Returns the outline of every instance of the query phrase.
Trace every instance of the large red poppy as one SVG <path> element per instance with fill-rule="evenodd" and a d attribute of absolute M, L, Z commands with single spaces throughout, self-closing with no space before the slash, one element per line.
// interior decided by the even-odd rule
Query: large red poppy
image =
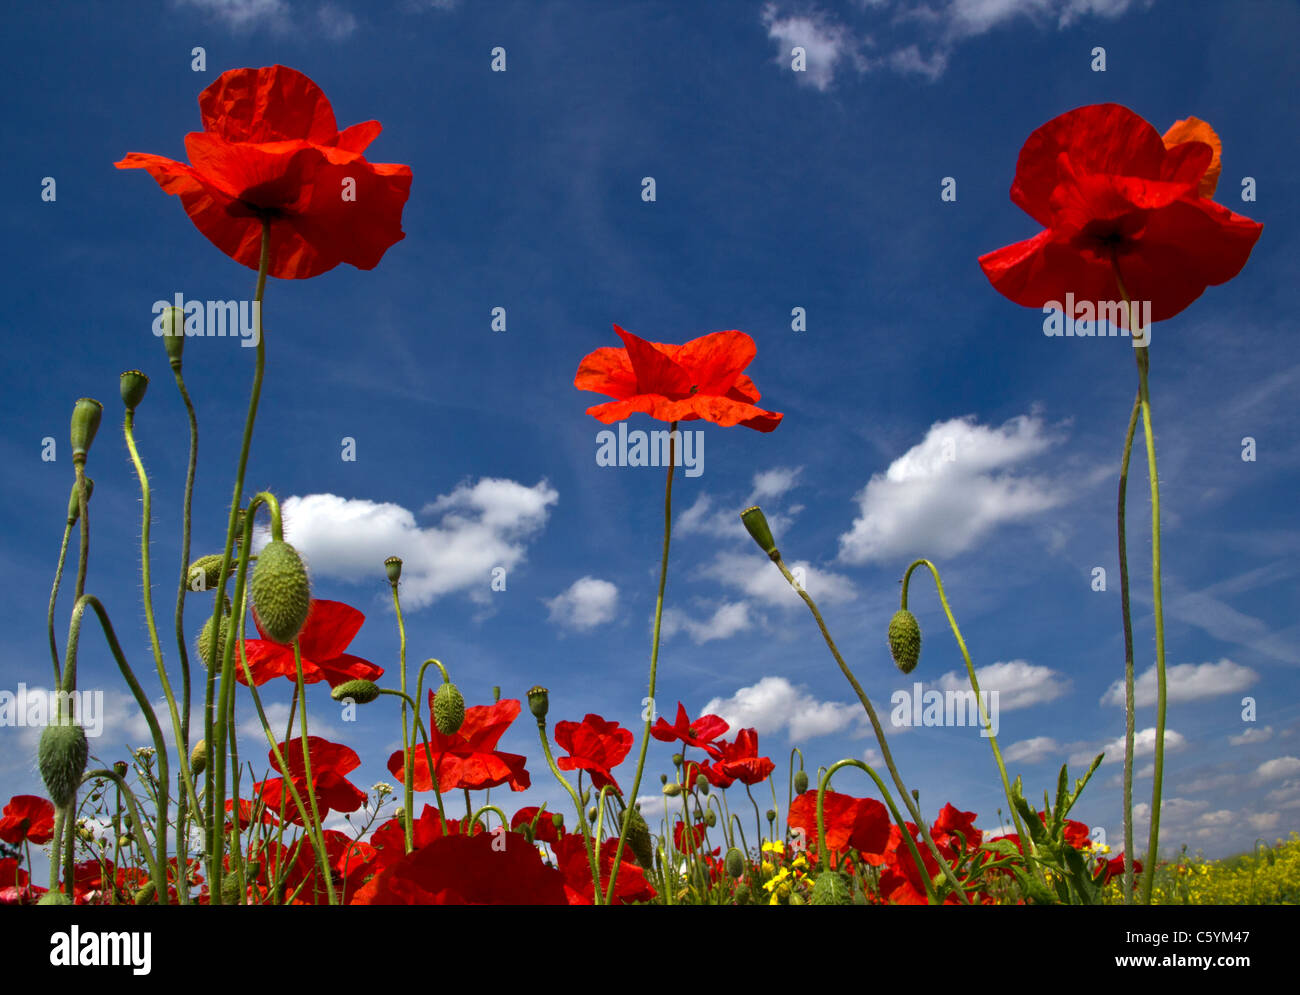
<path fill-rule="evenodd" d="M 770 758 L 759 756 L 757 746 L 757 732 L 754 727 L 740 730 L 734 743 L 721 743 L 722 755 L 716 765 L 722 773 L 747 785 L 758 784 L 767 778 L 776 766 Z"/>
<path fill-rule="evenodd" d="M 1117 268 L 1131 301 L 1151 304 L 1151 320 L 1163 320 L 1179 313 L 1211 286 L 1229 281 L 1243 268 L 1263 226 L 1212 201 L 1215 148 L 1207 139 L 1213 134 L 1202 122 L 1179 122 L 1169 133 L 1168 144 L 1150 123 L 1120 104 L 1085 105 L 1061 115 L 1034 131 L 1021 150 L 1010 198 L 1045 228 L 1036 237 L 982 255 L 979 262 L 994 288 L 1018 304 L 1039 308 L 1051 302 L 1067 303 L 1067 293 L 1073 294 L 1078 318 L 1080 305 L 1120 301 Z M 1128 327 L 1127 313 L 1121 315 L 1121 327 Z"/>
<path fill-rule="evenodd" d="M 359 657 L 344 652 L 361 627 L 365 617 L 360 611 L 342 602 L 313 599 L 306 623 L 298 637 L 305 684 L 325 680 L 333 687 L 357 679 L 376 681 L 384 672 L 383 668 Z M 254 611 L 254 622 L 262 639 L 245 639 L 244 646 L 249 669 L 257 687 L 280 675 L 296 681 L 296 666 L 292 647 L 272 641 L 266 636 Z M 242 683 L 247 683 L 243 667 L 236 665 L 236 678 Z"/>
<path fill-rule="evenodd" d="M 559 869 L 564 877 L 564 891 L 570 905 L 594 905 L 593 879 L 590 859 L 584 838 L 578 834 L 566 834 L 553 844 Z M 619 905 L 651 901 L 656 895 L 656 891 L 648 882 L 640 866 L 625 859 L 620 864 L 612 905 Z M 618 844 L 617 836 L 604 841 L 600 849 L 599 857 L 602 895 L 607 893 Z"/>
<path fill-rule="evenodd" d="M 443 836 L 408 854 L 378 873 L 358 890 L 351 903 L 359 905 L 562 905 L 567 904 L 564 874 L 544 864 L 538 849 L 521 835 L 509 832 Z"/>
<path fill-rule="evenodd" d="M 360 766 L 360 757 L 346 745 L 330 742 L 320 737 L 308 736 L 308 749 L 311 765 L 311 783 L 314 790 L 319 817 L 323 821 L 330 810 L 345 813 L 356 811 L 365 803 L 366 795 L 347 780 L 346 775 Z M 290 792 L 285 791 L 282 777 L 254 784 L 267 810 L 277 811 L 283 803 L 285 817 L 298 825 L 306 824 Z M 306 766 L 304 762 L 301 737 L 279 745 L 289 768 L 288 775 L 308 809 Z M 276 760 L 274 751 L 269 751 L 268 755 L 272 768 L 284 775 Z"/>
<path fill-rule="evenodd" d="M 432 710 L 435 692 L 431 689 L 428 694 L 430 713 L 428 750 L 432 753 L 440 791 L 456 789 L 480 790 L 508 783 L 512 790 L 523 791 L 531 786 L 530 776 L 525 767 L 526 757 L 496 750 L 497 742 L 521 711 L 520 701 L 513 699 L 503 699 L 489 706 L 474 706 L 467 708 L 460 730 L 450 735 L 441 734 L 433 721 Z M 417 742 L 413 750 L 413 789 L 421 791 L 433 790 L 425 747 L 422 740 Z M 389 756 L 388 769 L 400 780 L 404 779 L 404 756 L 401 750 Z"/>
<path fill-rule="evenodd" d="M 705 715 L 693 722 L 689 718 L 683 705 L 679 702 L 675 723 L 670 724 L 660 716 L 651 730 L 651 735 L 659 741 L 670 742 L 679 740 L 688 746 L 693 746 L 704 750 L 717 760 L 722 754 L 721 747 L 713 741 L 730 730 L 729 724 L 718 715 Z"/>
<path fill-rule="evenodd" d="M 0 862 L 0 905 L 21 905 L 34 904 L 47 889 L 31 885 L 28 872 L 21 868 L 16 858 L 2 858 Z"/>
<path fill-rule="evenodd" d="M 38 796 L 16 795 L 6 804 L 0 817 L 0 840 L 13 845 L 20 845 L 24 840 L 39 845 L 49 842 L 53 836 L 55 811 L 51 802 Z"/>
<path fill-rule="evenodd" d="M 312 80 L 296 70 L 277 65 L 227 71 L 200 94 L 199 103 L 204 131 L 187 134 L 185 143 L 190 165 L 152 154 L 129 153 L 116 167 L 146 169 L 167 194 L 178 195 L 193 224 L 224 253 L 249 268 L 258 268 L 263 218 L 271 221 L 269 274 L 281 278 L 310 278 L 345 262 L 362 269 L 373 269 L 390 246 L 404 237 L 400 220 L 413 177 L 409 166 L 370 162 L 361 154 L 382 130 L 379 121 L 363 122 L 339 132 L 329 100 Z"/>
<path fill-rule="evenodd" d="M 865 855 L 878 855 L 886 850 L 890 837 L 890 818 L 885 806 L 877 800 L 853 797 L 828 790 L 824 795 L 823 806 L 827 849 L 833 853 L 843 853 L 853 847 Z M 815 852 L 818 848 L 817 815 L 817 790 L 808 790 L 792 800 L 786 823 L 791 827 L 802 830 L 804 843 L 809 852 Z"/>
<path fill-rule="evenodd" d="M 555 724 L 554 741 L 570 755 L 557 758 L 557 766 L 562 770 L 582 769 L 588 771 L 597 790 L 609 786 L 621 796 L 622 792 L 611 772 L 613 768 L 622 763 L 631 749 L 634 739 L 632 732 L 613 721 L 607 721 L 597 714 L 588 713 L 581 723 L 562 721 Z"/>
<path fill-rule="evenodd" d="M 602 347 L 584 357 L 575 376 L 576 388 L 612 396 L 616 400 L 591 407 L 586 412 L 606 424 L 621 421 L 638 412 L 666 422 L 704 419 L 722 426 L 741 425 L 767 433 L 775 429 L 784 415 L 755 407 L 761 393 L 743 371 L 757 353 L 753 338 L 741 331 L 731 330 L 712 333 L 680 345 L 652 343 L 613 326 L 626 348 Z"/>

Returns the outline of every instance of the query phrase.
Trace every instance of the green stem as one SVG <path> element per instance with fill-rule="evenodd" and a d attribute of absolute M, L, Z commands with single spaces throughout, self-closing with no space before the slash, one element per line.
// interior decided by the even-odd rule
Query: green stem
<path fill-rule="evenodd" d="M 537 718 L 537 724 L 540 738 L 546 761 L 552 773 L 569 794 L 577 811 L 580 830 L 584 840 L 591 868 L 593 885 L 593 905 L 602 905 L 598 855 L 592 845 L 591 834 L 581 798 L 560 771 L 554 760 L 547 736 L 545 718 Z M 611 872 L 611 884 L 617 868 L 617 855 L 615 865 Z M 604 904 L 612 904 L 612 893 L 606 900 Z"/>
<path fill-rule="evenodd" d="M 69 547 L 73 522 L 70 518 L 66 523 L 57 563 L 56 572 L 50 596 L 47 617 L 48 638 L 52 657 L 56 687 L 61 686 L 61 676 L 59 655 L 55 635 L 54 618 L 58 593 Z"/>
<path fill-rule="evenodd" d="M 409 732 L 410 726 L 407 698 L 407 680 L 406 635 L 398 590 L 398 583 L 393 580 L 390 584 L 399 633 L 399 660 L 401 683 L 401 690 L 403 699 L 401 712 L 404 765 L 404 807 L 410 817 L 405 820 L 405 849 L 408 854 L 414 850 L 414 838 L 413 834 L 414 820 L 412 811 L 413 801 L 413 751 Z"/>
<path fill-rule="evenodd" d="M 177 645 L 182 677 L 181 741 L 178 747 L 187 760 L 191 749 L 190 738 L 190 713 L 192 697 L 192 678 L 184 629 L 184 603 L 187 590 L 191 542 L 191 515 L 193 488 L 196 471 L 198 438 L 196 412 L 184 382 L 179 359 L 173 359 L 171 364 L 177 387 L 187 411 L 190 435 L 189 456 L 183 502 L 183 518 L 180 574 L 174 618 Z M 178 849 L 182 848 L 188 865 L 190 800 L 195 789 L 192 774 L 188 779 L 191 794 L 182 793 L 178 806 L 177 824 Z M 195 798 L 192 809 L 196 815 L 200 812 Z"/>
<path fill-rule="evenodd" d="M 323 830 L 316 795 L 310 758 L 306 691 L 299 642 L 295 637 L 293 644 L 297 686 L 301 704 L 299 709 L 302 751 L 308 799 L 310 807 L 311 824 L 309 828 L 319 843 L 317 852 L 320 871 L 325 883 L 329 905 L 336 905 L 337 901 L 332 882 L 332 877 L 323 838 Z M 286 780 L 290 777 L 287 769 L 283 772 Z"/>
<path fill-rule="evenodd" d="M 1132 905 L 1134 867 L 1133 863 L 1134 841 L 1132 811 L 1132 795 L 1135 725 L 1134 659 L 1126 542 L 1126 502 L 1127 480 L 1133 441 L 1141 408 L 1140 393 L 1135 399 L 1126 434 L 1119 479 L 1117 511 L 1121 606 L 1125 656 L 1125 697 L 1126 713 L 1125 756 L 1123 777 L 1124 865 L 1123 888 L 1125 905 Z"/>
<path fill-rule="evenodd" d="M 655 695 L 662 617 L 671 535 L 671 496 L 676 459 L 675 454 L 677 421 L 670 423 L 669 435 L 670 445 L 664 511 L 664 537 L 662 549 L 661 566 L 653 628 L 648 695 L 649 700 L 636 771 L 628 803 L 635 805 L 645 766 L 651 727 L 655 710 Z M 619 836 L 609 883 L 606 893 L 606 904 L 611 904 L 627 835 L 628 823 L 625 819 Z"/>

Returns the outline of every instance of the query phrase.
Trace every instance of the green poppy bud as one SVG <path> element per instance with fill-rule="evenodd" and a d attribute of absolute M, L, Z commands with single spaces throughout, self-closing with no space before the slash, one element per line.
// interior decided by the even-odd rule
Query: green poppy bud
<path fill-rule="evenodd" d="M 120 777 L 125 777 L 129 768 L 127 763 L 124 761 L 117 761 L 112 766 L 115 773 Z"/>
<path fill-rule="evenodd" d="M 745 860 L 742 851 L 737 847 L 731 847 L 726 852 L 724 860 L 726 871 L 733 879 L 738 879 L 743 876 L 745 869 Z"/>
<path fill-rule="evenodd" d="M 190 564 L 187 573 L 189 590 L 197 592 L 216 589 L 220 579 L 220 571 L 223 558 L 222 554 L 210 554 L 197 559 Z M 231 567 L 232 573 L 235 565 L 232 559 Z"/>
<path fill-rule="evenodd" d="M 385 559 L 384 564 L 386 574 L 390 584 L 397 584 L 401 576 L 403 562 L 402 559 L 396 556 L 392 556 Z"/>
<path fill-rule="evenodd" d="M 210 653 L 213 649 L 213 632 L 214 626 L 212 616 L 206 620 L 197 640 L 197 647 L 200 659 L 206 667 L 209 659 L 215 660 L 216 665 L 220 666 L 224 658 L 224 650 L 230 627 L 230 617 L 223 613 L 217 628 L 219 634 L 216 640 L 215 655 L 210 657 Z"/>
<path fill-rule="evenodd" d="M 169 358 L 170 364 L 174 370 L 179 370 L 181 366 L 183 348 L 185 340 L 185 317 L 183 309 L 173 306 L 164 311 L 160 317 L 164 343 Z"/>
<path fill-rule="evenodd" d="M 545 719 L 549 709 L 549 692 L 545 687 L 535 686 L 527 692 L 527 697 L 530 711 L 539 722 Z"/>
<path fill-rule="evenodd" d="M 403 825 L 405 824 L 406 814 L 403 806 L 398 806 L 394 812 L 393 818 Z"/>
<path fill-rule="evenodd" d="M 779 556 L 769 525 L 761 509 L 756 505 L 742 512 L 740 517 L 748 532 L 762 550 L 774 560 Z"/>
<path fill-rule="evenodd" d="M 801 768 L 794 775 L 793 782 L 795 793 L 800 795 L 807 791 L 809 787 L 809 779 L 805 770 Z"/>
<path fill-rule="evenodd" d="M 556 829 L 563 829 L 563 815 L 560 813 L 552 813 L 551 818 L 553 825 Z"/>
<path fill-rule="evenodd" d="M 75 481 L 71 491 L 68 508 L 67 521 L 69 526 L 76 524 L 80 516 L 79 486 Z M 94 483 L 90 478 L 84 478 L 86 487 L 86 499 L 88 504 L 93 493 Z"/>
<path fill-rule="evenodd" d="M 587 811 L 587 818 L 589 823 L 595 823 L 599 813 L 597 807 L 593 805 Z"/>
<path fill-rule="evenodd" d="M 667 783 L 663 788 L 663 794 L 669 797 L 678 797 L 681 793 L 681 789 L 679 785 L 675 783 Z"/>
<path fill-rule="evenodd" d="M 192 750 L 190 758 L 190 765 L 192 776 L 197 777 L 201 775 L 206 768 L 207 760 L 207 746 L 205 740 L 201 739 L 195 745 Z"/>
<path fill-rule="evenodd" d="M 898 668 L 905 674 L 910 674 L 915 668 L 919 660 L 921 637 L 919 625 L 914 615 L 905 609 L 900 609 L 892 618 L 888 627 L 888 639 L 891 655 Z"/>
<path fill-rule="evenodd" d="M 777 815 L 776 811 L 772 809 L 768 809 L 766 813 L 766 818 L 769 823 L 773 823 L 776 821 Z"/>
<path fill-rule="evenodd" d="M 717 822 L 716 812 L 711 808 L 705 812 L 704 821 L 708 827 L 715 827 Z"/>
<path fill-rule="evenodd" d="M 84 730 L 78 725 L 68 723 L 47 725 L 43 731 L 38 746 L 38 766 L 52 802 L 58 808 L 66 808 L 74 801 L 88 758 L 88 745 Z"/>
<path fill-rule="evenodd" d="M 832 870 L 825 870 L 817 878 L 812 891 L 810 905 L 852 905 L 852 889 L 850 883 L 845 875 L 838 871 Z"/>
<path fill-rule="evenodd" d="M 264 631 L 271 640 L 284 645 L 291 644 L 297 637 L 305 624 L 311 608 L 310 584 L 305 565 L 295 549 L 283 540 L 273 540 L 267 544 L 259 555 L 249 585 L 252 604 Z"/>
<path fill-rule="evenodd" d="M 647 870 L 653 870 L 654 850 L 649 828 L 644 818 L 635 807 L 629 806 L 624 812 L 623 819 L 626 826 L 626 840 L 641 867 Z"/>
<path fill-rule="evenodd" d="M 37 902 L 37 905 L 74 905 L 73 901 L 66 893 L 56 890 L 51 890 L 44 893 Z"/>
<path fill-rule="evenodd" d="M 738 885 L 733 893 L 733 897 L 737 905 L 742 906 L 751 904 L 752 900 L 752 893 L 750 887 L 744 884 Z"/>
<path fill-rule="evenodd" d="M 81 398 L 75 404 L 71 422 L 70 436 L 74 460 L 78 457 L 85 458 L 97 432 L 102 416 L 103 406 L 99 401 L 89 398 Z"/>
<path fill-rule="evenodd" d="M 695 780 L 695 788 L 705 795 L 707 795 L 709 787 L 709 782 L 707 776 L 703 774 L 698 774 Z"/>
<path fill-rule="evenodd" d="M 660 777 L 661 785 L 665 785 L 667 782 L 667 774 L 661 774 Z"/>
<path fill-rule="evenodd" d="M 451 735 L 458 731 L 465 719 L 465 701 L 457 686 L 449 682 L 445 682 L 440 686 L 435 694 L 433 705 L 434 718 L 437 729 L 444 735 Z"/>
<path fill-rule="evenodd" d="M 684 761 L 684 757 L 682 753 L 675 753 L 672 757 L 672 761 L 675 767 L 680 768 Z"/>
<path fill-rule="evenodd" d="M 140 906 L 150 904 L 154 904 L 156 896 L 156 886 L 151 879 L 137 891 L 134 896 L 134 904 Z"/>
<path fill-rule="evenodd" d="M 342 683 L 331 690 L 331 698 L 336 701 L 342 701 L 350 699 L 357 704 L 368 704 L 380 696 L 380 688 L 372 681 L 361 679 L 356 679 Z"/>
<path fill-rule="evenodd" d="M 801 894 L 792 890 L 788 897 L 787 904 L 791 906 L 801 906 L 806 904 Z"/>
<path fill-rule="evenodd" d="M 128 411 L 134 411 L 145 395 L 150 380 L 142 371 L 132 370 L 121 373 L 120 378 L 120 393 L 124 404 Z"/>

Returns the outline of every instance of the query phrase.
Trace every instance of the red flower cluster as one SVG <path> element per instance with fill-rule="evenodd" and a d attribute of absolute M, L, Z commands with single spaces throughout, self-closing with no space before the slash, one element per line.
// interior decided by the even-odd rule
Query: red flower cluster
<path fill-rule="evenodd" d="M 480 790 L 507 784 L 515 791 L 527 790 L 532 783 L 523 756 L 505 753 L 496 749 L 498 741 L 521 711 L 519 699 L 503 699 L 489 706 L 473 706 L 466 709 L 463 723 L 456 733 L 445 735 L 438 730 L 433 718 L 434 690 L 429 690 L 428 697 L 430 715 L 427 727 L 429 734 L 429 752 L 421 741 L 413 750 L 413 789 L 420 791 L 433 790 L 428 760 L 432 754 L 439 790 L 444 791 L 460 788 Z M 404 754 L 399 750 L 390 756 L 387 767 L 398 780 L 405 778 Z"/>

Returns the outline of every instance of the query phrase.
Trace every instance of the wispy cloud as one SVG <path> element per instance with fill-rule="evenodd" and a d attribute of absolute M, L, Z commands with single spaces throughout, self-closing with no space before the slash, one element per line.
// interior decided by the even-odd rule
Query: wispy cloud
<path fill-rule="evenodd" d="M 617 586 L 611 582 L 590 576 L 583 576 L 558 596 L 545 600 L 550 612 L 550 620 L 564 627 L 582 631 L 586 631 L 613 620 L 616 614 L 619 594 Z"/>
<path fill-rule="evenodd" d="M 1182 664 L 1166 669 L 1167 698 L 1169 702 L 1184 702 L 1237 693 L 1258 681 L 1258 674 L 1251 669 L 1224 658 L 1216 663 Z M 1157 702 L 1158 682 L 1156 668 L 1152 665 L 1134 681 L 1134 700 L 1137 707 L 1153 705 Z M 1125 685 L 1123 680 L 1116 680 L 1101 698 L 1102 705 L 1125 706 Z"/>
<path fill-rule="evenodd" d="M 862 722 L 864 713 L 857 704 L 822 701 L 806 691 L 793 685 L 785 677 L 767 676 L 751 686 L 741 688 L 728 698 L 713 698 L 703 708 L 700 714 L 717 714 L 729 722 L 733 729 L 753 727 L 760 733 L 787 731 L 792 742 L 846 730 Z"/>

